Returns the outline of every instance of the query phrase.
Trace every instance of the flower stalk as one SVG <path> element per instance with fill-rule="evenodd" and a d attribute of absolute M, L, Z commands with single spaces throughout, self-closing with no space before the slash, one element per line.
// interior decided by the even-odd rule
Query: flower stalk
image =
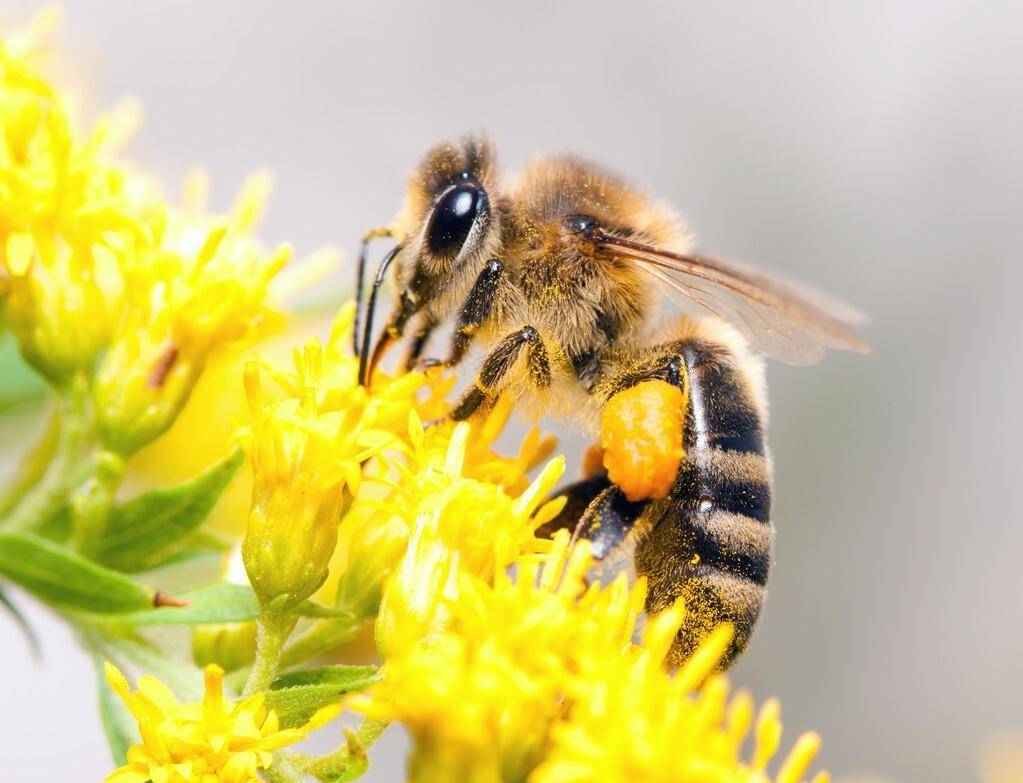
<path fill-rule="evenodd" d="M 279 670 L 284 647 L 297 622 L 297 617 L 290 612 L 268 607 L 262 611 L 257 621 L 255 658 L 243 691 L 243 696 L 248 696 L 268 690 Z"/>
<path fill-rule="evenodd" d="M 67 502 L 71 494 L 89 475 L 91 468 L 87 455 L 92 445 L 93 427 L 89 401 L 89 380 L 84 374 L 77 374 L 57 395 L 56 404 L 58 427 L 53 455 L 48 467 L 36 485 L 25 493 L 3 520 L 3 527 L 13 531 L 30 530 L 46 522 Z"/>
<path fill-rule="evenodd" d="M 114 502 L 116 493 L 124 477 L 127 466 L 125 460 L 118 454 L 101 449 L 94 455 L 92 475 L 74 492 L 71 500 L 73 540 L 77 549 L 84 554 L 92 556 L 99 545 L 106 530 L 109 514 Z"/>

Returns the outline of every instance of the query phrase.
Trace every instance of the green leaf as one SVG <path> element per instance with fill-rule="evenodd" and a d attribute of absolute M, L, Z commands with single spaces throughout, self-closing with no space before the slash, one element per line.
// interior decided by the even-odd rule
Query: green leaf
<path fill-rule="evenodd" d="M 35 531 L 39 536 L 58 542 L 65 542 L 70 539 L 72 526 L 71 513 L 71 504 L 64 504 L 43 521 Z"/>
<path fill-rule="evenodd" d="M 27 618 L 20 609 L 4 591 L 0 588 L 0 604 L 6 609 L 20 629 L 25 637 L 31 652 L 33 658 L 38 661 L 42 658 L 41 653 L 41 649 L 38 637 L 29 622 Z"/>
<path fill-rule="evenodd" d="M 185 602 L 184 606 L 166 606 L 121 614 L 116 619 L 121 622 L 137 626 L 172 625 L 186 625 L 248 621 L 256 618 L 259 613 L 259 603 L 250 586 L 217 582 L 174 595 L 176 599 Z"/>
<path fill-rule="evenodd" d="M 301 726 L 320 708 L 336 702 L 345 693 L 362 690 L 380 679 L 377 667 L 337 665 L 298 671 L 279 676 L 271 685 L 271 690 L 266 693 L 266 704 L 275 710 L 283 728 Z"/>
<path fill-rule="evenodd" d="M 215 549 L 187 546 L 170 555 L 151 571 L 167 569 L 188 565 L 210 565 L 204 561 L 216 564 L 224 554 L 219 550 Z"/>
<path fill-rule="evenodd" d="M 365 719 L 357 731 L 345 728 L 346 744 L 333 753 L 318 758 L 314 758 L 304 765 L 304 771 L 312 774 L 323 783 L 346 783 L 360 777 L 367 771 L 369 763 L 367 751 L 387 727 L 387 722 L 370 719 Z"/>
<path fill-rule="evenodd" d="M 125 763 L 128 749 L 138 741 L 138 733 L 137 724 L 130 712 L 121 700 L 114 692 L 106 680 L 102 656 L 94 655 L 93 660 L 97 678 L 97 695 L 101 721 L 114 764 L 121 765 Z"/>
<path fill-rule="evenodd" d="M 173 488 L 151 491 L 114 508 L 111 512 L 101 544 L 96 556 L 98 562 L 120 571 L 137 572 L 154 568 L 183 548 L 188 537 L 197 530 L 213 509 L 244 460 L 243 452 L 237 450 L 228 457 L 205 471 L 190 482 Z"/>
<path fill-rule="evenodd" d="M 85 610 L 94 613 L 127 612 L 151 606 L 154 593 L 151 589 L 137 583 L 125 576 L 83 558 L 74 552 L 54 542 L 30 533 L 1 533 L 0 538 L 0 573 L 46 602 L 60 606 Z"/>
<path fill-rule="evenodd" d="M 117 621 L 136 626 L 175 625 L 189 625 L 234 622 L 243 622 L 256 619 L 260 611 L 259 602 L 250 586 L 221 582 L 216 582 L 176 594 L 173 598 L 184 603 L 184 606 L 167 606 L 123 613 L 115 617 Z M 328 607 L 307 600 L 297 608 L 297 614 L 309 617 L 347 617 L 345 610 Z"/>

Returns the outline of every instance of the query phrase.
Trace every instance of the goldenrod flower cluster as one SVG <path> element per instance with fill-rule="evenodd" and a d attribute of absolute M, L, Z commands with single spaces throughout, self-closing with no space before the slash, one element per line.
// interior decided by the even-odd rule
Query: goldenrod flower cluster
<path fill-rule="evenodd" d="M 395 574 L 387 592 L 410 593 L 421 599 L 391 609 L 390 625 L 421 630 L 426 636 L 388 645 L 384 679 L 365 694 L 350 699 L 351 706 L 376 719 L 401 721 L 410 729 L 415 743 L 410 766 L 411 781 L 582 783 L 589 781 L 745 781 L 793 783 L 801 780 L 819 745 L 815 734 L 802 736 L 772 779 L 765 770 L 779 747 L 781 732 L 777 703 L 770 700 L 760 711 L 752 757 L 745 761 L 741 748 L 752 721 L 752 701 L 743 693 L 728 701 L 727 679 L 714 673 L 732 638 L 727 625 L 717 630 L 681 670 L 673 674 L 664 669 L 664 658 L 685 612 L 681 604 L 651 620 L 638 643 L 633 642 L 645 597 L 643 581 L 629 587 L 623 574 L 607 587 L 585 581 L 592 562 L 585 541 L 570 548 L 566 532 L 558 534 L 549 553 L 519 558 L 515 577 L 502 570 L 489 581 L 458 567 L 459 558 L 426 526 L 418 528 L 405 562 Z"/>
<path fill-rule="evenodd" d="M 80 377 L 90 378 L 100 440 L 107 450 L 127 457 L 166 431 L 181 410 L 213 349 L 232 345 L 268 321 L 267 286 L 291 255 L 286 245 L 270 253 L 250 234 L 258 222 L 269 188 L 267 175 L 255 175 L 245 184 L 230 215 L 207 216 L 204 193 L 209 188 L 202 173 L 189 176 L 184 206 L 174 209 L 161 198 L 157 185 L 116 157 L 139 120 L 140 108 L 129 102 L 99 121 L 88 134 L 78 128 L 67 100 L 40 75 L 41 39 L 59 15 L 51 10 L 41 13 L 27 30 L 0 40 L 0 292 L 5 323 L 17 339 L 27 361 L 59 389 Z"/>
<path fill-rule="evenodd" d="M 715 673 L 730 640 L 730 628 L 718 628 L 677 673 L 664 669 L 664 657 L 685 615 L 681 603 L 654 618 L 644 618 L 645 584 L 623 575 L 600 585 L 587 542 L 536 535 L 564 506 L 551 495 L 565 468 L 562 458 L 548 459 L 554 442 L 531 430 L 514 457 L 494 448 L 511 412 L 507 401 L 469 424 L 443 421 L 454 380 L 413 373 L 375 376 L 370 389 L 358 384 L 358 361 L 348 352 L 354 309 L 343 307 L 326 340 L 306 341 L 285 370 L 254 357 L 242 375 L 247 404 L 236 433 L 253 475 L 251 501 L 241 555 L 248 584 L 193 586 L 188 603 L 149 586 L 153 561 L 172 568 L 184 541 L 167 541 L 166 526 L 196 534 L 239 461 L 230 461 L 196 481 L 117 504 L 116 492 L 127 459 L 173 424 L 215 348 L 243 342 L 277 320 L 267 303 L 272 283 L 291 251 L 267 251 L 253 236 L 269 185 L 265 174 L 250 178 L 227 216 L 207 216 L 204 177 L 190 176 L 182 208 L 168 207 L 154 184 L 115 157 L 137 114 L 131 106 L 82 134 L 62 96 L 38 74 L 40 38 L 54 18 L 47 11 L 26 31 L 0 40 L 0 296 L 4 320 L 29 364 L 48 380 L 58 399 L 75 399 L 58 420 L 58 458 L 41 449 L 30 480 L 0 513 L 0 573 L 59 609 L 97 659 L 122 656 L 182 671 L 158 640 L 143 639 L 149 624 L 197 624 L 195 655 L 203 660 L 207 691 L 199 703 L 181 703 L 164 684 L 146 675 L 133 693 L 117 668 L 106 665 L 106 678 L 137 720 L 140 740 L 129 748 L 112 738 L 119 765 L 110 783 L 249 783 L 253 781 L 352 780 L 366 768 L 365 749 L 388 721 L 401 721 L 414 738 L 408 777 L 417 783 L 540 783 L 629 782 L 798 783 L 817 749 L 816 735 L 803 736 L 772 777 L 766 769 L 781 743 L 777 703 L 768 701 L 755 719 L 751 700 Z M 317 757 L 283 749 L 337 716 L 342 702 L 368 719 L 332 754 Z M 382 666 L 298 668 L 352 638 L 367 621 L 373 622 Z M 628 438 L 636 419 L 635 400 L 619 412 L 617 433 Z M 67 510 L 75 534 L 40 530 Z M 104 539 L 111 516 L 117 517 L 117 541 Z M 227 697 L 222 664 L 236 670 Z M 750 755 L 742 746 L 752 725 L 756 736 Z M 678 445 L 668 444 L 665 460 L 677 460 Z"/>
<path fill-rule="evenodd" d="M 239 435 L 253 469 L 253 496 L 243 555 L 250 580 L 262 602 L 286 609 L 309 597 L 323 584 L 336 543 L 344 493 L 353 496 L 361 490 L 363 465 L 390 447 L 401 448 L 400 432 L 416 402 L 416 393 L 425 380 L 420 374 L 410 374 L 391 381 L 378 380 L 373 395 L 357 383 L 358 362 L 340 348 L 348 342 L 354 311 L 350 305 L 341 312 L 326 347 L 314 338 L 295 354 L 293 371 L 279 371 L 253 360 L 245 368 L 245 385 L 249 408 L 247 420 Z M 275 398 L 263 384 L 264 377 L 274 382 L 280 393 Z"/>

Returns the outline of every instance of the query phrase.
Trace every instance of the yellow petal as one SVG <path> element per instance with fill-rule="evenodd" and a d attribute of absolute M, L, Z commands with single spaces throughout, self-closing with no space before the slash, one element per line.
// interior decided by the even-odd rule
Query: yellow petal
<path fill-rule="evenodd" d="M 12 276 L 21 276 L 25 274 L 35 254 L 35 243 L 31 235 L 27 233 L 18 232 L 9 234 L 6 245 L 6 265 L 9 272 Z"/>
<path fill-rule="evenodd" d="M 126 703 L 128 702 L 130 687 L 126 679 L 116 666 L 108 661 L 104 661 L 104 671 L 107 682 L 117 695 Z"/>
<path fill-rule="evenodd" d="M 150 675 L 143 675 L 137 682 L 138 693 L 143 695 L 159 709 L 165 713 L 172 712 L 178 705 L 175 698 L 166 685 L 156 678 Z"/>
<path fill-rule="evenodd" d="M 105 783 L 147 783 L 150 779 L 147 768 L 134 764 L 127 764 L 111 772 L 105 779 Z"/>
<path fill-rule="evenodd" d="M 776 783 L 797 783 L 802 778 L 819 749 L 821 742 L 819 735 L 809 731 L 800 737 L 786 758 L 777 774 Z"/>

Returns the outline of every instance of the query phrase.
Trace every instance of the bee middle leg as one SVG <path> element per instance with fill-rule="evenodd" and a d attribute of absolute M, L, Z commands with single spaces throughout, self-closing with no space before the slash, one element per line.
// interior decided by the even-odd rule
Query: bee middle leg
<path fill-rule="evenodd" d="M 448 415 L 455 421 L 467 420 L 485 403 L 493 403 L 499 394 L 496 390 L 518 358 L 523 348 L 528 349 L 527 357 L 530 378 L 538 389 L 546 389 L 551 383 L 551 367 L 547 350 L 537 330 L 531 326 L 525 326 L 503 338 L 486 357 L 472 387 L 466 391 Z"/>

